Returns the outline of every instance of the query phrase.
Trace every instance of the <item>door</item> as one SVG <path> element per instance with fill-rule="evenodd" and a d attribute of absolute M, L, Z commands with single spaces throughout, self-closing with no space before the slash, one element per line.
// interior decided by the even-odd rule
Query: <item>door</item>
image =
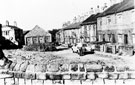
<path fill-rule="evenodd" d="M 128 35 L 126 34 L 124 34 L 124 44 L 128 44 Z"/>

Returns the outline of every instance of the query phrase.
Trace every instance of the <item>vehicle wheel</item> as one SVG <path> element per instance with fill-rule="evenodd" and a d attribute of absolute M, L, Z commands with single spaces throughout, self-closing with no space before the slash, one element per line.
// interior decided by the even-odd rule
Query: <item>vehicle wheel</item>
<path fill-rule="evenodd" d="M 72 48 L 72 52 L 75 53 L 73 50 Z"/>

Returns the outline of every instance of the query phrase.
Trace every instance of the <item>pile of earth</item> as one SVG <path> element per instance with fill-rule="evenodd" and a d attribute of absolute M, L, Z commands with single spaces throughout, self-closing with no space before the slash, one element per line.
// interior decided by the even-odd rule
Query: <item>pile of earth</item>
<path fill-rule="evenodd" d="M 103 60 L 98 60 L 90 61 L 92 60 L 87 61 L 83 61 L 79 59 L 73 60 L 71 60 L 65 57 L 61 57 L 57 55 L 55 55 L 51 53 L 31 51 L 14 50 L 5 50 L 4 53 L 7 58 L 12 61 L 18 64 L 19 64 L 19 65 L 15 67 L 17 68 L 15 70 L 19 68 L 20 68 L 20 64 L 24 64 L 24 66 L 22 66 L 22 68 L 28 66 L 28 68 L 26 69 L 32 70 L 31 68 L 33 67 L 34 70 L 32 71 L 38 72 L 42 72 L 49 71 L 53 72 L 58 71 L 61 66 L 66 69 L 67 68 L 69 67 L 69 64 L 81 64 L 79 63 L 83 64 L 83 65 L 88 63 L 91 68 L 97 68 L 95 67 L 94 66 L 94 65 L 98 67 L 97 65 L 106 66 L 112 67 L 113 66 L 117 66 L 117 69 L 124 70 L 130 70 L 127 65 L 126 67 L 124 64 L 124 61 L 123 61 L 119 59 L 119 62 L 121 62 L 121 64 L 118 64 L 118 62 L 107 61 Z M 93 66 L 91 65 L 94 64 Z"/>

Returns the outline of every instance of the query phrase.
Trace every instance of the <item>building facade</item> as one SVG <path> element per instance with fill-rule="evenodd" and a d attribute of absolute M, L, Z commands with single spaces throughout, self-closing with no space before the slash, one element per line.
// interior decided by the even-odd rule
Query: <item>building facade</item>
<path fill-rule="evenodd" d="M 92 15 L 82 22 L 81 27 L 81 33 L 82 33 L 81 37 L 81 41 L 84 42 L 93 42 L 97 41 L 97 18 L 100 13 L 96 13 L 98 14 L 94 14 Z"/>
<path fill-rule="evenodd" d="M 25 45 L 30 45 L 37 44 L 41 44 L 51 42 L 51 34 L 45 31 L 37 25 L 30 31 L 30 32 L 25 35 Z"/>
<path fill-rule="evenodd" d="M 118 3 L 115 4 L 110 7 L 99 16 L 97 20 L 98 34 L 98 40 L 101 41 L 107 41 L 111 43 L 112 44 L 126 46 L 132 46 L 133 42 L 132 33 L 134 28 L 133 25 L 133 17 L 132 19 L 134 12 L 134 7 L 133 0 L 123 0 L 122 2 Z"/>
<path fill-rule="evenodd" d="M 80 24 L 82 23 L 79 22 L 77 23 L 71 24 L 66 27 L 63 28 L 56 33 L 56 39 L 58 43 L 63 44 L 74 44 L 80 42 Z"/>
<path fill-rule="evenodd" d="M 9 40 L 18 46 L 22 46 L 24 41 L 23 40 L 23 30 L 20 28 L 14 25 L 13 27 L 13 25 L 9 25 L 9 23 L 7 20 L 7 24 L 2 26 L 2 36 L 6 38 L 5 39 Z"/>

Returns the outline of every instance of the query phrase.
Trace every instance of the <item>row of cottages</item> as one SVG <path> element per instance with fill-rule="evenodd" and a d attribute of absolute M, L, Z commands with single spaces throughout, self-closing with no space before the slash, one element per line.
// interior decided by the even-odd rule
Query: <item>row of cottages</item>
<path fill-rule="evenodd" d="M 52 41 L 51 36 L 51 34 L 47 32 L 43 29 L 41 28 L 40 28 L 37 24 L 34 28 L 25 35 L 25 45 L 29 45 L 38 44 L 48 43 Z"/>
<path fill-rule="evenodd" d="M 114 47 L 113 53 L 115 53 L 118 51 L 114 49 L 120 49 L 120 47 L 124 50 L 126 51 L 130 49 L 132 49 L 133 45 L 134 42 L 135 44 L 134 38 L 135 40 L 135 37 L 132 36 L 134 27 L 133 28 L 134 22 L 133 16 L 134 12 L 134 0 L 123 0 L 122 2 L 115 4 L 110 7 L 105 11 L 98 16 L 97 21 L 98 38 L 99 41 L 107 41 L 111 43 L 109 46 L 104 47 L 104 50 L 102 51 L 110 51 L 106 48 L 108 47 L 109 48 Z"/>
<path fill-rule="evenodd" d="M 71 24 L 68 26 L 63 28 L 57 32 L 56 37 L 57 42 L 59 42 L 61 44 L 73 44 L 83 42 L 92 42 L 97 41 L 97 24 L 96 26 L 97 22 L 97 17 L 100 13 L 96 14 L 94 14 L 92 15 L 82 22 L 78 22 Z"/>
<path fill-rule="evenodd" d="M 100 46 L 100 51 L 115 53 L 116 53 L 122 50 L 123 51 L 127 52 L 127 54 L 132 54 L 133 50 L 133 45 L 135 45 L 135 31 L 134 27 L 135 25 L 133 17 L 134 17 L 134 0 L 124 0 L 122 1 L 114 4 L 101 13 L 93 14 L 85 20 L 82 22 L 72 24 L 62 29 L 56 34 L 57 40 L 59 42 L 65 44 L 72 44 L 80 42 L 103 42 Z M 73 25 L 76 24 L 78 25 Z M 72 27 L 73 26 L 75 27 Z"/>
<path fill-rule="evenodd" d="M 14 21 L 15 25 L 9 25 L 9 23 L 10 22 L 6 21 L 6 25 L 3 25 L 2 28 L 2 36 L 6 38 L 4 39 L 6 39 L 10 41 L 16 45 L 22 47 L 23 43 L 24 43 L 23 34 L 23 30 L 21 28 L 17 27 L 16 21 L 15 23 Z"/>

